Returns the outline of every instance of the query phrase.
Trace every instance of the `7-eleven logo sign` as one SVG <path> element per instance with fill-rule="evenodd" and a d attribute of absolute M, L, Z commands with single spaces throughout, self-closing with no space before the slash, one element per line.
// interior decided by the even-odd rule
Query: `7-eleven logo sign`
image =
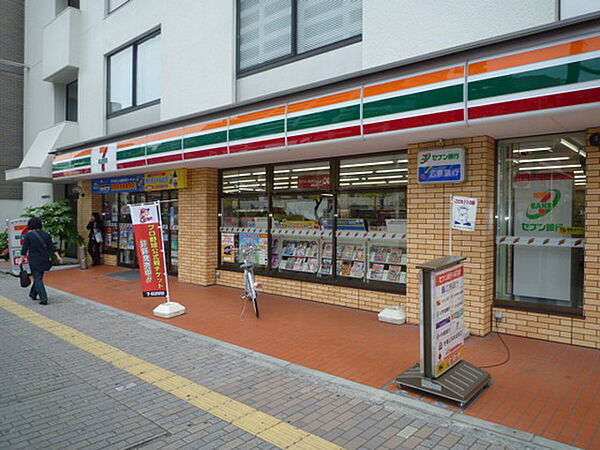
<path fill-rule="evenodd" d="M 561 199 L 561 191 L 557 189 L 551 189 L 551 190 L 540 192 L 536 192 L 532 195 L 535 199 L 529 206 L 526 212 L 526 217 L 531 220 L 538 219 L 550 213 L 559 203 Z"/>
<path fill-rule="evenodd" d="M 109 144 L 102 146 L 96 147 L 92 149 L 92 173 L 101 173 L 116 170 L 116 144 Z"/>

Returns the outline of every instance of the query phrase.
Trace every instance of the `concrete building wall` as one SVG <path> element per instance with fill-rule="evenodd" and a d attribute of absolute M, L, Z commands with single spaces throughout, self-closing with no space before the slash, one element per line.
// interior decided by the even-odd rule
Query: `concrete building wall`
<path fill-rule="evenodd" d="M 23 79 L 25 69 L 17 65 L 23 64 L 24 58 L 24 6 L 22 0 L 7 0 L 0 3 L 0 59 L 0 122 L 0 169 L 2 173 L 6 170 L 18 167 L 22 159 L 23 129 Z M 0 229 L 3 229 L 6 219 L 17 217 L 21 209 L 22 183 L 10 183 L 5 181 L 4 176 L 0 176 Z M 17 64 L 12 66 L 11 62 Z"/>

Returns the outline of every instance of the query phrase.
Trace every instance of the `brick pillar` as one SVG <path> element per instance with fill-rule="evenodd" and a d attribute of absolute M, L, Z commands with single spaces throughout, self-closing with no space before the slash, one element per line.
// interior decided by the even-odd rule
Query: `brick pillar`
<path fill-rule="evenodd" d="M 216 283 L 216 269 L 218 261 L 217 247 L 218 243 L 218 170 L 213 168 L 188 169 L 188 187 L 179 191 L 179 281 L 208 286 Z"/>
<path fill-rule="evenodd" d="M 600 348 L 600 148 L 587 145 L 587 152 L 586 173 L 587 177 L 585 233 L 586 240 L 584 270 L 584 311 L 585 319 L 573 319 L 572 330 L 572 343 L 589 347 Z M 600 128 L 588 129 L 587 140 L 588 144 L 591 133 L 600 133 Z"/>
<path fill-rule="evenodd" d="M 77 186 L 81 189 L 77 202 L 77 231 L 84 239 L 87 247 L 88 235 L 89 231 L 85 228 L 89 222 L 92 212 L 101 212 L 102 206 L 102 199 L 101 194 L 92 194 L 92 184 L 90 180 L 86 180 L 77 182 Z M 91 264 L 92 260 L 88 254 L 88 264 Z"/>
<path fill-rule="evenodd" d="M 453 230 L 453 254 L 466 257 L 465 266 L 465 322 L 473 334 L 484 335 L 491 331 L 494 288 L 495 229 L 494 222 L 496 177 L 495 172 L 495 140 L 488 137 L 478 137 L 443 141 L 441 146 L 436 141 L 409 145 L 408 219 L 408 257 L 407 316 L 410 323 L 419 323 L 419 292 L 420 286 L 417 265 L 428 260 L 448 255 L 449 245 L 450 195 L 473 197 L 478 199 L 476 230 L 472 232 Z M 417 184 L 417 159 L 419 151 L 459 146 L 465 147 L 467 173 L 465 182 L 458 184 L 443 184 L 421 185 Z"/>

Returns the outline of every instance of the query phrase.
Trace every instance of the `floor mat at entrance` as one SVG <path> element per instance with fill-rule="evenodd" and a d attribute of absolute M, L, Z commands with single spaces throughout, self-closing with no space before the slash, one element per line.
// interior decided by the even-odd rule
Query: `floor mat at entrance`
<path fill-rule="evenodd" d="M 140 281 L 140 274 L 138 269 L 134 269 L 132 270 L 128 270 L 120 272 L 105 274 L 104 276 L 123 281 Z"/>

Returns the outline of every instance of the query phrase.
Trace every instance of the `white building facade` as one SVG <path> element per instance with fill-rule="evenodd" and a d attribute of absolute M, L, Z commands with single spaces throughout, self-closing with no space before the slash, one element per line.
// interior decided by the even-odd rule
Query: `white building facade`
<path fill-rule="evenodd" d="M 447 199 L 452 194 L 479 198 L 480 210 L 475 234 L 459 234 L 453 248 L 467 258 L 466 322 L 477 335 L 491 332 L 495 310 L 507 315 L 501 331 L 600 348 L 600 299 L 596 293 L 597 249 L 593 241 L 600 228 L 592 216 L 598 209 L 590 188 L 595 179 L 598 128 L 600 124 L 600 0 L 467 1 L 341 0 L 98 0 L 27 0 L 26 4 L 25 47 L 24 158 L 20 168 L 7 171 L 7 179 L 23 181 L 23 205 L 37 205 L 65 195 L 64 184 L 78 185 L 81 218 L 92 210 L 101 210 L 111 237 L 105 244 L 105 262 L 135 267 L 137 262 L 124 203 L 162 198 L 169 225 L 164 237 L 169 253 L 169 269 L 182 280 L 203 285 L 241 283 L 235 257 L 224 250 L 253 241 L 262 251 L 255 262 L 271 293 L 297 292 L 298 297 L 370 310 L 393 304 L 407 306 L 409 321 L 419 321 L 417 264 L 447 252 Z M 425 151 L 462 148 L 466 155 L 467 182 L 457 184 L 427 183 L 418 163 Z M 204 249 L 194 248 L 192 236 L 201 229 Z M 161 189 L 152 184 L 162 176 L 170 178 Z"/>

